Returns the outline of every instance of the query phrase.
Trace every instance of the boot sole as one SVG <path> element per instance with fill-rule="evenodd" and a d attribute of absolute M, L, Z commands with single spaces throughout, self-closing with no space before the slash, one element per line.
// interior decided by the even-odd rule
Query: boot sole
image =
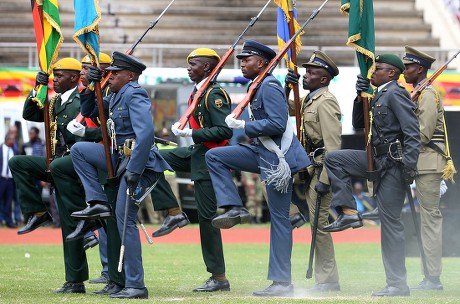
<path fill-rule="evenodd" d="M 251 215 L 246 215 L 244 216 L 240 216 L 229 218 L 228 217 L 224 218 L 217 218 L 213 220 L 212 219 L 212 224 L 215 228 L 224 229 L 228 229 L 238 224 L 241 224 L 250 223 L 251 219 Z"/>

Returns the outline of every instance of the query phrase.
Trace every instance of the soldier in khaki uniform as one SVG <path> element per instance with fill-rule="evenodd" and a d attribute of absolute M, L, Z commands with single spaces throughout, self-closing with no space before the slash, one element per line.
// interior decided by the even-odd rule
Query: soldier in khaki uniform
<path fill-rule="evenodd" d="M 442 255 L 442 215 L 439 209 L 440 197 L 440 184 L 442 180 L 442 171 L 446 164 L 446 159 L 436 149 L 445 154 L 446 150 L 444 138 L 445 131 L 444 126 L 444 110 L 440 95 L 433 86 L 427 86 L 415 101 L 415 112 L 419 121 L 421 141 L 422 145 L 417 164 L 418 175 L 415 180 L 416 184 L 416 194 L 420 204 L 421 228 L 421 234 L 427 269 L 421 271 L 426 274 L 424 280 L 412 289 L 432 289 L 439 290 L 443 289 L 440 279 L 442 267 L 441 261 Z M 427 72 L 435 58 L 406 45 L 403 60 L 405 66 L 404 77 L 407 83 L 412 84 L 416 89 L 427 77 Z"/>
<path fill-rule="evenodd" d="M 323 227 L 328 224 L 328 219 L 331 202 L 331 196 L 327 172 L 323 168 L 323 159 L 326 152 L 341 149 L 341 135 L 342 131 L 341 120 L 341 111 L 336 98 L 328 89 L 328 85 L 333 77 L 339 74 L 339 70 L 335 64 L 327 55 L 320 51 L 315 51 L 307 63 L 301 65 L 306 68 L 306 73 L 303 78 L 303 88 L 310 92 L 301 99 L 301 113 L 302 117 L 301 132 L 301 141 L 309 154 L 312 164 L 308 169 L 311 181 L 306 193 L 306 199 L 309 211 L 310 219 L 314 217 L 317 195 L 321 195 L 321 207 L 319 213 L 319 217 L 315 253 L 315 274 L 316 286 L 308 291 L 313 292 L 340 291 L 339 280 L 332 239 L 330 233 L 321 231 Z M 298 77 L 290 71 L 285 82 L 290 83 Z M 294 114 L 294 106 L 290 101 L 290 115 Z"/>

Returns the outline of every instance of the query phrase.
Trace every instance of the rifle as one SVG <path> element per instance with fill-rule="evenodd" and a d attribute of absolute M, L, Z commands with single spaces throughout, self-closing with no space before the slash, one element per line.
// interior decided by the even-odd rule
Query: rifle
<path fill-rule="evenodd" d="M 313 268 L 314 253 L 316 245 L 317 234 L 318 228 L 319 216 L 321 204 L 321 196 L 318 192 L 317 195 L 313 222 L 313 226 L 311 228 L 312 232 L 311 247 L 310 245 L 309 261 L 306 276 L 307 280 L 312 278 Z"/>
<path fill-rule="evenodd" d="M 199 102 L 204 94 L 211 85 L 216 82 L 217 77 L 233 53 L 237 44 L 242 38 L 247 31 L 252 27 L 269 4 L 272 0 L 268 0 L 257 16 L 253 17 L 250 22 L 247 26 L 223 56 L 219 62 L 207 78 L 201 87 L 197 90 L 191 103 L 187 109 L 185 113 L 179 120 L 180 124 L 178 128 L 182 130 L 185 126 L 195 110 Z"/>
<path fill-rule="evenodd" d="M 411 94 L 411 100 L 413 101 L 417 100 L 422 91 L 428 86 L 431 85 L 434 80 L 446 69 L 449 63 L 455 59 L 460 52 L 460 51 L 457 51 L 449 60 L 440 67 L 428 78 L 423 81 Z"/>
<path fill-rule="evenodd" d="M 328 1 L 329 0 L 325 0 L 318 9 L 314 10 L 311 15 L 303 24 L 300 28 L 290 39 L 270 62 L 267 66 L 254 80 L 248 90 L 248 92 L 241 102 L 237 106 L 233 111 L 235 118 L 238 118 L 252 99 L 256 91 L 266 76 L 272 72 L 288 50 L 290 46 L 301 33 L 304 29 L 316 16 L 321 10 Z"/>

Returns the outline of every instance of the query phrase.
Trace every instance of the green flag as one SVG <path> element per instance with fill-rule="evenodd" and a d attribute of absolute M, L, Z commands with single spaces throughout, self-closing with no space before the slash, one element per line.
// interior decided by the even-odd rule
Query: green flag
<path fill-rule="evenodd" d="M 374 21 L 373 0 L 341 0 L 341 12 L 349 17 L 348 42 L 345 44 L 355 49 L 361 73 L 361 75 L 369 79 L 375 70 L 375 42 Z M 369 88 L 369 94 L 372 94 L 372 88 Z"/>

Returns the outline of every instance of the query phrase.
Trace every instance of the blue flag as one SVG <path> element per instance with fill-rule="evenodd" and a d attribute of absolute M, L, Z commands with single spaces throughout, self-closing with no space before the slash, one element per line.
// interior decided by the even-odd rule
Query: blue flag
<path fill-rule="evenodd" d="M 98 0 L 74 0 L 75 18 L 74 33 L 73 38 L 88 55 L 90 56 L 92 63 L 96 63 L 99 67 L 99 33 L 98 24 L 101 18 L 101 12 L 99 6 Z"/>

